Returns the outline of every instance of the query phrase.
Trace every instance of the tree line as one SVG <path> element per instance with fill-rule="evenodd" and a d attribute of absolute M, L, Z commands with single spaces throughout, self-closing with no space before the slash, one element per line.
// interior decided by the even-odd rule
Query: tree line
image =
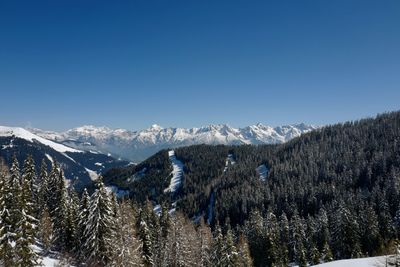
<path fill-rule="evenodd" d="M 21 171 L 15 156 L 10 169 L 2 162 L 0 166 L 1 219 L 0 224 L 0 266 L 33 266 L 40 265 L 43 256 L 57 252 L 63 263 L 79 266 L 253 266 L 246 237 L 242 234 L 237 238 L 232 229 L 228 226 L 222 228 L 218 226 L 213 234 L 210 227 L 202 221 L 196 224 L 179 212 L 172 212 L 163 204 L 159 212 L 155 212 L 153 204 L 149 201 L 141 205 L 126 199 L 118 200 L 115 194 L 105 186 L 100 177 L 96 184 L 96 188 L 90 196 L 86 189 L 79 197 L 72 187 L 68 187 L 62 170 L 55 161 L 49 171 L 44 160 L 39 174 L 35 174 L 35 164 L 32 157 L 28 156 Z"/>

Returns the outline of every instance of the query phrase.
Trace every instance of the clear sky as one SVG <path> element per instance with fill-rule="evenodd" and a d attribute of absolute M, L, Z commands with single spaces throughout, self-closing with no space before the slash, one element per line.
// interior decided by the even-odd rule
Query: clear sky
<path fill-rule="evenodd" d="M 257 1 L 181 0 L 78 1 L 70 0 L 32 1 L 0 0 L 0 125 L 29 126 L 47 129 L 61 130 L 86 124 L 104 125 L 114 128 L 141 129 L 156 123 L 165 126 L 191 127 L 212 123 L 227 123 L 233 126 L 244 126 L 258 122 L 274 125 L 302 122 L 314 124 L 325 124 L 355 119 L 387 111 L 400 109 L 400 0 L 351 0 Z"/>

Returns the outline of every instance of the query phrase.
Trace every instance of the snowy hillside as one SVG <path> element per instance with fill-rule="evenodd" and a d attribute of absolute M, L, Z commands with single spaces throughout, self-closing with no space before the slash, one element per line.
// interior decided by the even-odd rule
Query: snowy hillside
<path fill-rule="evenodd" d="M 313 266 L 320 267 L 383 267 L 385 266 L 386 258 L 385 256 L 380 256 L 378 257 L 361 258 L 355 259 L 339 260 L 321 264 L 317 265 L 313 265 Z M 386 260 L 389 260 L 389 256 L 388 259 Z"/>
<path fill-rule="evenodd" d="M 258 123 L 258 124 L 242 128 L 233 128 L 226 124 L 210 125 L 198 128 L 164 128 L 156 124 L 147 129 L 136 131 L 131 131 L 123 129 L 111 129 L 106 127 L 84 126 L 76 128 L 60 133 L 48 131 L 43 131 L 39 129 L 31 129 L 29 130 L 40 136 L 81 150 L 90 151 L 98 151 L 104 153 L 109 153 L 135 161 L 141 161 L 162 149 L 198 144 L 227 144 L 231 145 L 248 144 L 271 144 L 282 143 L 299 136 L 303 133 L 316 129 L 316 127 L 303 124 L 299 124 L 275 127 L 275 128 Z"/>
<path fill-rule="evenodd" d="M 62 167 L 67 179 L 74 182 L 75 187 L 79 188 L 87 185 L 97 178 L 98 174 L 102 173 L 114 167 L 125 166 L 130 162 L 115 159 L 109 155 L 105 155 L 97 152 L 80 150 L 43 138 L 25 129 L 17 127 L 12 127 L 0 126 L 0 157 L 4 159 L 9 164 L 11 164 L 12 156 L 16 155 L 21 164 L 28 155 L 32 155 L 35 162 L 39 164 L 44 160 L 48 167 L 51 167 L 54 161 L 57 161 Z"/>

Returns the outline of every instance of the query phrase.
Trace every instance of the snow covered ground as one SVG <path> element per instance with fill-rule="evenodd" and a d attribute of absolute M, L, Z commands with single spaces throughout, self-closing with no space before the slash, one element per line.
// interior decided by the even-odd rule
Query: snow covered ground
<path fill-rule="evenodd" d="M 183 163 L 176 158 L 174 150 L 172 150 L 168 152 L 169 154 L 169 158 L 171 162 L 173 169 L 172 173 L 171 173 L 173 177 L 171 179 L 169 187 L 164 190 L 164 192 L 169 192 L 174 193 L 180 186 L 183 173 Z"/>
<path fill-rule="evenodd" d="M 383 267 L 385 266 L 386 256 L 378 256 L 380 257 L 375 257 L 361 258 L 355 259 L 339 260 L 321 264 L 317 265 L 313 265 L 315 266 L 322 267 L 378 267 L 382 266 Z"/>

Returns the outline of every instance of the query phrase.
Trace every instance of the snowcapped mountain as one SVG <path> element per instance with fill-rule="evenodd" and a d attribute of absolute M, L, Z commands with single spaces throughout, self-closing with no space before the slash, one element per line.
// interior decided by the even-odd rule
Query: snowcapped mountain
<path fill-rule="evenodd" d="M 111 129 L 107 127 L 97 127 L 90 125 L 76 128 L 60 133 L 48 131 L 43 131 L 39 129 L 30 129 L 30 131 L 42 137 L 80 150 L 107 153 L 134 161 L 139 162 L 162 149 L 198 144 L 226 144 L 230 145 L 251 144 L 273 144 L 282 143 L 309 131 L 316 129 L 318 127 L 302 124 L 298 124 L 275 127 L 275 128 L 258 123 L 258 124 L 242 128 L 234 128 L 224 124 L 210 125 L 198 128 L 164 128 L 156 124 L 147 129 L 136 131 L 131 131 L 124 129 Z"/>
<path fill-rule="evenodd" d="M 37 135 L 25 129 L 17 127 L 10 127 L 0 126 L 0 157 L 5 159 L 6 163 L 11 163 L 13 155 L 16 155 L 21 167 L 28 154 L 32 155 L 35 161 L 38 169 L 40 162 L 44 159 L 49 169 L 55 159 L 62 167 L 68 180 L 73 181 L 75 186 L 78 188 L 88 185 L 97 178 L 98 174 L 102 173 L 114 167 L 126 166 L 129 162 L 115 159 L 109 155 L 105 155 L 97 152 L 76 149 L 54 141 L 45 138 Z"/>

